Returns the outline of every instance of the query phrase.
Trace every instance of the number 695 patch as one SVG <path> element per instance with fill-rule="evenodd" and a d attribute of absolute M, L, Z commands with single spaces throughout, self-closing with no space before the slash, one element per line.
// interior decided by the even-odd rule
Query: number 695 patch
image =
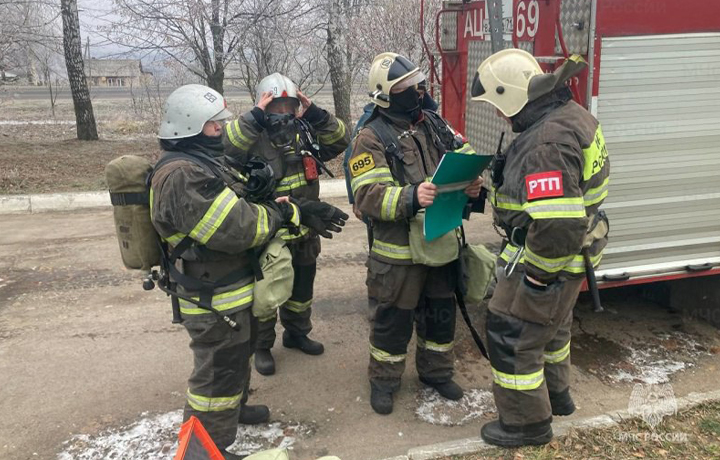
<path fill-rule="evenodd" d="M 349 169 L 352 176 L 355 177 L 376 167 L 372 155 L 369 153 L 365 152 L 351 159 L 349 163 Z"/>

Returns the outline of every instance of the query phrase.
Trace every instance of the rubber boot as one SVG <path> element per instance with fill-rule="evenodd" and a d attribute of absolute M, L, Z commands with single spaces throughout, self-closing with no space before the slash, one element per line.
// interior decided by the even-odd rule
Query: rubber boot
<path fill-rule="evenodd" d="M 463 389 L 457 384 L 451 380 L 447 382 L 438 383 L 430 382 L 423 378 L 419 378 L 421 382 L 437 390 L 440 395 L 445 398 L 451 400 L 455 401 L 459 400 L 463 397 L 464 393 Z"/>
<path fill-rule="evenodd" d="M 238 423 L 248 425 L 253 425 L 267 422 L 270 417 L 270 412 L 268 407 L 264 405 L 244 405 L 241 409 L 238 420 Z"/>
<path fill-rule="evenodd" d="M 572 414 L 576 409 L 568 388 L 565 391 L 558 393 L 549 392 L 549 397 L 552 409 L 552 415 L 557 416 L 567 416 Z"/>
<path fill-rule="evenodd" d="M 371 395 L 370 400 L 371 406 L 376 413 L 383 415 L 387 415 L 393 412 L 393 393 L 390 391 L 380 389 L 371 383 Z"/>
<path fill-rule="evenodd" d="M 324 347 L 322 343 L 310 339 L 306 336 L 298 336 L 290 334 L 288 331 L 284 331 L 283 336 L 283 346 L 287 348 L 293 348 L 298 349 L 304 353 L 310 355 L 321 355 L 324 351 Z"/>
<path fill-rule="evenodd" d="M 255 353 L 254 360 L 256 369 L 260 374 L 268 376 L 275 374 L 275 362 L 270 350 L 271 349 L 258 349 Z"/>
<path fill-rule="evenodd" d="M 519 447 L 527 445 L 541 445 L 546 444 L 552 440 L 553 434 L 550 421 L 537 424 L 533 426 L 517 427 L 507 427 L 498 420 L 494 420 L 484 425 L 481 430 L 481 437 L 486 443 L 502 447 Z"/>

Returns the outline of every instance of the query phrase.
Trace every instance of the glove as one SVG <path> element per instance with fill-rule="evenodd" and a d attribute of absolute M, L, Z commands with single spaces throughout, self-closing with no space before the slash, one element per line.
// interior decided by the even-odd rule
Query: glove
<path fill-rule="evenodd" d="M 292 235 L 299 235 L 300 231 L 299 224 L 300 226 L 299 214 L 298 210 L 299 206 L 286 202 L 270 202 L 268 205 L 279 210 L 283 220 L 283 226 L 287 228 Z"/>
<path fill-rule="evenodd" d="M 349 216 L 338 208 L 324 202 L 314 201 L 303 201 L 297 203 L 300 209 L 301 217 L 301 223 L 314 231 L 324 238 L 332 238 L 331 232 L 340 233 Z"/>

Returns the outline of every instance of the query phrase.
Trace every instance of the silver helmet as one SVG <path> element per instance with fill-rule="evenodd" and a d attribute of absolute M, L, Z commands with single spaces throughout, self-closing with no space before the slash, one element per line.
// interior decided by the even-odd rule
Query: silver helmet
<path fill-rule="evenodd" d="M 227 108 L 227 104 L 223 96 L 216 91 L 206 86 L 197 84 L 190 84 L 178 88 L 169 95 L 164 105 L 163 118 L 159 127 L 158 138 L 163 139 L 180 139 L 194 136 L 201 133 L 206 122 L 213 120 L 217 121 L 229 118 L 233 115 Z"/>
<path fill-rule="evenodd" d="M 256 101 L 261 99 L 262 94 L 268 92 L 272 92 L 274 98 L 293 98 L 299 102 L 297 95 L 298 88 L 291 79 L 277 72 L 263 78 L 257 85 L 256 90 Z"/>

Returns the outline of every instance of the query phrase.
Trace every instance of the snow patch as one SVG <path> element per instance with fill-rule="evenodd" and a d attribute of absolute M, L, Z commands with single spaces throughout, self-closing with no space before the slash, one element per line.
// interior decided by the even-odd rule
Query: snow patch
<path fill-rule="evenodd" d="M 422 388 L 419 392 L 417 398 L 419 404 L 416 410 L 416 414 L 421 421 L 435 425 L 454 426 L 463 425 L 473 420 L 481 418 L 488 414 L 496 412 L 492 393 L 486 390 L 474 389 L 468 390 L 460 401 L 451 401 L 442 397 L 434 390 L 430 388 Z"/>
<path fill-rule="evenodd" d="M 141 414 L 141 419 L 126 426 L 106 430 L 94 436 L 84 434 L 76 435 L 63 443 L 63 451 L 58 454 L 57 460 L 95 460 L 100 459 L 123 460 L 155 460 L 159 458 L 171 458 L 177 450 L 179 433 L 183 417 L 183 410 L 150 416 L 146 413 Z M 246 455 L 271 448 L 291 448 L 298 438 L 311 435 L 315 431 L 314 427 L 295 422 L 288 423 L 275 422 L 253 426 L 239 425 L 236 441 L 228 450 L 242 455 Z"/>
<path fill-rule="evenodd" d="M 0 120 L 0 126 L 9 126 L 32 125 L 74 125 L 77 123 L 75 121 L 65 120 L 29 120 L 25 121 L 21 120 Z"/>

